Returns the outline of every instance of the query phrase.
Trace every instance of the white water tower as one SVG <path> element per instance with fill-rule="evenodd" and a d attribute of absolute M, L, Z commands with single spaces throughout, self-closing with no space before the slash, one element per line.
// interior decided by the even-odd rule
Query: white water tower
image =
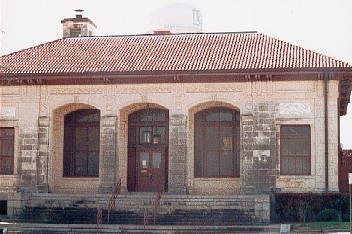
<path fill-rule="evenodd" d="M 169 31 L 172 33 L 196 33 L 202 31 L 202 15 L 200 10 L 195 6 L 191 4 L 185 3 L 176 3 L 161 7 L 157 9 L 151 13 L 150 18 L 151 30 L 155 32 L 156 31 Z"/>

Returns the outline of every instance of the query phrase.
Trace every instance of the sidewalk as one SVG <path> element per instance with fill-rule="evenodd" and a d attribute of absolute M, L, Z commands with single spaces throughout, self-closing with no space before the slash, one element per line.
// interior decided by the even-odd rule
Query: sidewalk
<path fill-rule="evenodd" d="M 250 225 L 222 226 L 203 226 L 181 225 L 150 225 L 146 226 L 140 225 L 117 225 L 101 224 L 98 229 L 97 224 L 55 224 L 33 223 L 0 223 L 0 228 L 8 227 L 9 233 L 37 233 L 35 234 L 43 233 L 170 233 L 168 234 L 177 233 L 241 233 L 280 233 L 280 225 L 277 224 L 271 225 L 254 226 Z"/>

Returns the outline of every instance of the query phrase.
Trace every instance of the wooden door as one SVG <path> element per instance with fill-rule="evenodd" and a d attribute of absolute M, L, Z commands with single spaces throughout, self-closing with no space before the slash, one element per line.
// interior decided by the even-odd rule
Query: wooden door
<path fill-rule="evenodd" d="M 144 192 L 154 192 L 165 191 L 165 180 L 166 176 L 165 159 L 165 148 L 159 147 L 142 147 L 137 150 L 136 164 L 137 186 L 137 191 Z"/>

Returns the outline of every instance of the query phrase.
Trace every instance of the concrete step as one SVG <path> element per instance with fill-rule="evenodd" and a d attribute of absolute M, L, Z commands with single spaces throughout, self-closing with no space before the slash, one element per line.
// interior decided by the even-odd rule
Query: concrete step
<path fill-rule="evenodd" d="M 156 212 L 155 217 L 155 223 L 162 225 L 216 225 L 247 224 L 251 224 L 253 217 L 240 210 L 226 209 L 212 209 L 206 210 L 202 209 L 188 210 L 184 210 L 176 210 L 170 213 L 160 213 Z M 36 207 L 38 208 L 25 209 L 20 215 L 14 218 L 17 222 L 48 223 L 79 224 L 91 224 L 96 223 L 97 211 L 98 210 L 90 208 L 86 209 L 82 208 L 50 208 Z M 143 224 L 144 220 L 144 213 L 138 213 L 129 211 L 111 210 L 109 217 L 109 223 L 114 224 Z M 108 223 L 108 214 L 107 210 L 103 210 L 102 217 L 103 223 Z M 148 210 L 148 221 L 154 223 L 154 215 L 152 210 Z"/>
<path fill-rule="evenodd" d="M 156 224 L 163 225 L 202 225 L 205 223 L 209 225 L 229 225 L 238 224 L 242 225 L 263 222 L 255 215 L 259 212 L 255 211 L 257 206 L 255 196 L 197 196 L 164 194 L 156 207 Z M 111 196 L 107 194 L 83 195 L 51 194 L 39 194 L 32 194 L 23 209 L 19 210 L 19 215 L 13 217 L 14 220 L 21 222 L 51 223 L 74 224 L 92 224 L 96 223 L 97 209 L 102 207 L 103 213 L 103 223 L 107 223 L 107 213 Z M 157 193 L 138 193 L 118 195 L 115 202 L 115 206 L 110 213 L 110 223 L 115 224 L 131 224 L 138 225 L 143 224 L 144 216 L 144 212 L 148 209 L 149 219 L 152 219 L 154 209 Z M 269 208 L 269 204 L 264 204 Z"/>

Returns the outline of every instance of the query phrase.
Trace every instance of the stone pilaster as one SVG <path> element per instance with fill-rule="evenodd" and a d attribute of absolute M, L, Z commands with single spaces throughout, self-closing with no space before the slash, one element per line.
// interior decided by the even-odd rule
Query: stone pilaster
<path fill-rule="evenodd" d="M 187 130 L 186 132 L 187 119 L 185 115 L 179 114 L 175 114 L 170 116 L 170 127 L 169 132 L 170 130 L 169 151 L 169 162 L 168 189 L 169 193 L 174 194 L 185 194 L 187 189 L 186 188 L 186 181 L 187 175 L 186 170 L 187 148 L 186 140 L 187 138 Z"/>
<path fill-rule="evenodd" d="M 241 172 L 242 170 L 241 178 L 242 182 L 241 191 L 245 194 L 256 194 L 269 193 L 276 185 L 276 167 L 277 163 L 276 144 L 275 113 L 275 103 L 259 103 L 254 105 L 253 115 L 242 116 L 242 134 L 241 139 L 243 151 L 242 154 L 242 164 Z"/>
<path fill-rule="evenodd" d="M 49 133 L 50 121 L 50 117 L 44 116 L 40 116 L 38 122 L 38 151 L 36 163 L 37 165 L 37 188 L 38 192 L 45 192 L 43 193 L 49 192 L 48 179 L 48 171 L 49 149 Z"/>
<path fill-rule="evenodd" d="M 117 116 L 101 116 L 101 130 L 100 128 L 101 135 L 100 143 L 101 143 L 100 150 L 101 148 L 100 157 L 100 180 L 99 193 L 109 193 L 113 190 L 116 185 L 117 181 L 118 167 L 118 158 L 115 152 L 118 152 L 117 147 L 116 139 L 117 139 Z"/>
<path fill-rule="evenodd" d="M 30 192 L 37 192 L 37 147 L 38 137 L 37 133 L 32 132 L 22 132 L 19 134 L 20 144 L 20 156 L 18 160 L 20 169 L 21 179 L 20 183 L 21 191 L 25 193 Z"/>

